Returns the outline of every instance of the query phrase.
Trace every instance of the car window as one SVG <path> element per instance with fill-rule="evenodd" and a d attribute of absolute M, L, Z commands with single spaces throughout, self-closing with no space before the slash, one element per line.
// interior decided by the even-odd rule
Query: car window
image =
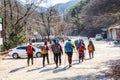
<path fill-rule="evenodd" d="M 26 50 L 27 47 L 25 46 L 21 46 L 23 47 L 19 47 L 16 49 Z"/>

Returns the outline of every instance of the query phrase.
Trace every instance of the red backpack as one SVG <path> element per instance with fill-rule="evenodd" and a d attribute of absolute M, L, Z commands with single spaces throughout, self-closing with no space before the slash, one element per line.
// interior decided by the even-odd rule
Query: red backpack
<path fill-rule="evenodd" d="M 81 52 L 82 51 L 83 53 L 84 49 L 84 48 L 81 44 L 78 48 L 78 52 Z"/>
<path fill-rule="evenodd" d="M 92 51 L 93 50 L 93 46 L 91 45 L 89 45 L 88 48 L 89 51 Z"/>
<path fill-rule="evenodd" d="M 28 45 L 27 50 L 27 54 L 33 54 L 32 46 L 30 45 Z"/>

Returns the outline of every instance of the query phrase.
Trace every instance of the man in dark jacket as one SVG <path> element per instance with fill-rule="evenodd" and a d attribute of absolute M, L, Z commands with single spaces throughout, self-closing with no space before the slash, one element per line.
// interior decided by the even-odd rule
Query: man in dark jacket
<path fill-rule="evenodd" d="M 57 42 L 55 41 L 57 40 L 53 40 L 54 44 L 53 43 L 51 47 L 54 55 L 54 60 L 56 64 L 56 67 L 55 68 L 59 67 L 58 66 L 58 59 L 59 61 L 59 65 L 61 65 L 61 54 L 63 54 L 63 51 L 61 45 Z"/>

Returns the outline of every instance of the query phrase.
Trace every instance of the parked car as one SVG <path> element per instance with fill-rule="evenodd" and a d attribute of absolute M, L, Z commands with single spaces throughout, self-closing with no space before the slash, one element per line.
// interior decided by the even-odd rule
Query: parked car
<path fill-rule="evenodd" d="M 8 53 L 10 57 L 11 56 L 16 59 L 17 58 L 22 58 L 27 57 L 27 55 L 26 50 L 27 46 L 21 46 L 14 48 L 9 50 L 8 52 L 10 53 Z M 36 50 L 35 51 L 33 56 L 36 57 L 41 57 L 42 56 L 41 51 L 42 50 L 36 47 L 32 47 Z"/>
<path fill-rule="evenodd" d="M 96 34 L 95 39 L 97 41 L 104 39 L 103 38 L 101 34 Z"/>

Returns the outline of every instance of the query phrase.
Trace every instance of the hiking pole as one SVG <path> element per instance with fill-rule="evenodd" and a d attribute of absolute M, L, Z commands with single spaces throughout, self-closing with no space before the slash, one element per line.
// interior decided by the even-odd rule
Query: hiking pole
<path fill-rule="evenodd" d="M 65 53 L 64 65 L 66 65 L 66 58 L 67 54 Z"/>
<path fill-rule="evenodd" d="M 78 59 L 79 56 L 78 53 L 76 49 L 74 49 L 74 50 Z"/>
<path fill-rule="evenodd" d="M 50 49 L 50 53 L 51 57 L 50 55 L 51 61 L 52 64 L 52 51 Z"/>
<path fill-rule="evenodd" d="M 84 52 L 84 60 L 86 60 L 86 49 Z"/>

